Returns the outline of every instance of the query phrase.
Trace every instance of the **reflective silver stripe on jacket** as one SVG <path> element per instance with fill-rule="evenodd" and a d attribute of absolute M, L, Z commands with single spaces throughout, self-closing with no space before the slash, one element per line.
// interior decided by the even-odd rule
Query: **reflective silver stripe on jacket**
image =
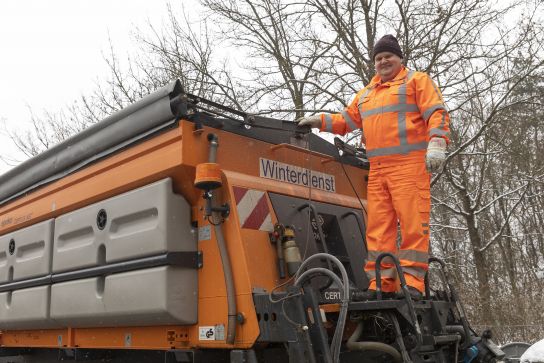
<path fill-rule="evenodd" d="M 358 105 L 360 114 L 362 115 L 362 109 L 361 107 L 366 97 L 370 92 L 372 89 L 372 87 L 369 87 L 363 92 L 358 101 Z"/>
<path fill-rule="evenodd" d="M 389 147 L 381 148 L 377 148 L 366 152 L 368 157 L 383 156 L 395 154 L 407 154 L 412 151 L 419 150 L 427 149 L 428 143 L 425 141 L 415 144 L 411 144 Z"/>
<path fill-rule="evenodd" d="M 398 253 L 398 257 L 399 259 L 408 260 L 413 262 L 428 263 L 429 255 L 427 252 L 423 252 L 415 250 L 400 250 Z"/>
<path fill-rule="evenodd" d="M 438 136 L 444 136 L 449 135 L 449 132 L 444 130 L 445 126 L 445 120 L 447 112 L 447 110 L 444 105 L 442 104 L 444 107 L 444 111 L 445 111 L 442 115 L 442 119 L 440 125 L 436 128 L 431 129 L 429 133 L 429 137 Z M 431 78 L 431 82 L 437 98 L 444 102 L 444 101 L 439 91 L 437 86 L 433 80 Z M 428 118 L 424 118 L 426 122 L 430 117 L 434 111 L 428 115 Z"/>
<path fill-rule="evenodd" d="M 444 104 L 438 104 L 428 108 L 428 109 L 424 111 L 422 115 L 425 121 L 427 122 L 435 111 L 440 110 L 445 110 L 442 114 L 441 122 L 439 126 L 435 128 L 430 129 L 429 133 L 429 137 L 438 136 L 444 136 L 449 135 L 448 131 L 444 130 L 445 126 L 445 122 L 447 111 Z"/>
<path fill-rule="evenodd" d="M 436 128 L 432 128 L 429 135 L 430 137 L 437 136 L 448 136 L 449 134 L 449 132 L 445 130 L 443 130 Z"/>
<path fill-rule="evenodd" d="M 445 126 L 446 112 L 443 112 L 441 122 L 438 128 L 432 128 L 430 131 L 429 137 L 431 138 L 433 136 L 442 136 L 449 135 L 449 132 L 445 130 L 444 131 Z"/>
<path fill-rule="evenodd" d="M 362 118 L 363 117 L 367 117 L 388 112 L 419 112 L 417 105 L 413 104 L 397 104 L 395 105 L 390 105 L 378 108 L 367 110 L 361 113 Z"/>
<path fill-rule="evenodd" d="M 398 132 L 400 144 L 402 146 L 408 144 L 406 136 L 406 112 L 399 111 L 398 116 Z M 415 72 L 409 71 L 407 76 L 404 80 L 403 84 L 399 87 L 398 92 L 398 99 L 399 105 L 407 105 L 407 82 L 411 79 Z"/>
<path fill-rule="evenodd" d="M 423 119 L 427 122 L 434 112 L 438 110 L 442 110 L 447 111 L 445 105 L 441 104 L 436 104 L 426 109 L 422 114 Z"/>
<path fill-rule="evenodd" d="M 333 132 L 332 123 L 332 116 L 329 114 L 324 114 L 324 116 L 325 126 L 324 131 L 332 133 Z"/>
<path fill-rule="evenodd" d="M 353 131 L 357 129 L 357 127 L 354 122 L 346 111 L 345 110 L 341 112 L 342 117 L 343 117 L 345 122 L 349 129 L 349 132 Z"/>
<path fill-rule="evenodd" d="M 358 101 L 358 107 L 361 120 L 361 134 L 364 139 L 364 126 L 363 113 L 362 108 L 363 102 L 366 97 L 370 92 L 372 88 L 369 87 L 364 91 Z"/>
<path fill-rule="evenodd" d="M 427 75 L 426 75 L 430 80 L 436 95 L 438 99 L 440 99 L 444 104 L 444 101 L 442 97 L 440 92 L 439 91 L 437 86 L 433 80 Z"/>

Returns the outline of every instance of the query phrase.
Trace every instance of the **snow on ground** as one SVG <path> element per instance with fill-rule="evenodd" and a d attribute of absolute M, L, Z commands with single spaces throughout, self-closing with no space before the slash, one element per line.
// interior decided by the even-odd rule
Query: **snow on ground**
<path fill-rule="evenodd" d="M 523 363 L 544 363 L 544 339 L 537 342 L 527 349 L 527 350 L 520 358 L 520 362 Z"/>

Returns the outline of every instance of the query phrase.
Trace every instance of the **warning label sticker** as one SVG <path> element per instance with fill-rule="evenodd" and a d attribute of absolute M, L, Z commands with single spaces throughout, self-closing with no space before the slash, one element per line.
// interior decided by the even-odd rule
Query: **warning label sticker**
<path fill-rule="evenodd" d="M 273 228 L 270 211 L 267 201 L 267 197 L 264 191 L 249 189 L 243 187 L 233 186 L 233 190 L 237 206 L 238 215 L 240 222 L 240 226 L 243 228 L 272 232 Z"/>
<path fill-rule="evenodd" d="M 215 340 L 215 326 L 200 326 L 199 329 L 199 340 Z"/>

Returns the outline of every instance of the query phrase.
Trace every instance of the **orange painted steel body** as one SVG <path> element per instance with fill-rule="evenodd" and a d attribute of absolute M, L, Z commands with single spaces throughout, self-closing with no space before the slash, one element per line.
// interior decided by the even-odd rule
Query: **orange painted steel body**
<path fill-rule="evenodd" d="M 195 132 L 193 122 L 180 121 L 179 126 L 74 173 L 0 207 L 0 235 L 43 221 L 167 177 L 172 177 L 174 191 L 184 196 L 192 207 L 192 218 L 201 227 L 210 224 L 204 217 L 204 201 L 201 190 L 194 187 L 196 165 L 207 162 L 209 146 L 206 136 L 210 131 L 218 135 L 220 142 L 216 160 L 221 166 L 222 187 L 214 190 L 220 203 L 229 202 L 232 213 L 221 226 L 232 265 L 236 295 L 237 309 L 245 318 L 245 323 L 237 324 L 235 345 L 227 345 L 225 341 L 200 341 L 198 327 L 227 323 L 226 289 L 223 280 L 222 265 L 213 230 L 210 239 L 199 241 L 198 246 L 204 257 L 204 265 L 198 272 L 198 323 L 190 326 L 174 326 L 74 328 L 46 330 L 3 331 L 0 340 L 3 347 L 69 347 L 127 349 L 246 348 L 253 346 L 260 333 L 252 296 L 253 287 L 263 288 L 269 291 L 280 282 L 276 266 L 276 252 L 266 232 L 240 228 L 232 186 L 238 186 L 305 198 L 360 209 L 360 204 L 337 162 L 322 163 L 330 157 L 291 147 L 274 147 L 268 143 L 215 129 L 205 127 L 203 131 Z M 266 158 L 336 176 L 336 194 L 297 185 L 261 178 L 259 174 L 259 158 Z M 366 200 L 365 176 L 367 172 L 357 168 L 345 166 L 360 196 Z M 277 219 L 267 198 L 274 224 Z M 130 344 L 127 344 L 126 334 L 130 335 Z"/>

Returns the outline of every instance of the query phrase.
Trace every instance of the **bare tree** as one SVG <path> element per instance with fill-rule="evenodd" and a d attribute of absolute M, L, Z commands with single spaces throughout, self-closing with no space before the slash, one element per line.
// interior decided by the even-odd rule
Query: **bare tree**
<path fill-rule="evenodd" d="M 481 68 L 464 82 L 466 98 L 457 97 L 460 106 L 456 113 L 464 122 L 457 125 L 453 132 L 454 150 L 447 159 L 451 162 L 444 178 L 436 186 L 441 191 L 435 194 L 434 201 L 439 211 L 455 218 L 467 230 L 459 239 L 467 241 L 466 245 L 472 254 L 461 253 L 465 261 L 473 263 L 477 284 L 478 295 L 474 298 L 480 302 L 476 315 L 483 326 L 500 325 L 502 319 L 515 316 L 503 313 L 505 309 L 496 301 L 503 301 L 506 296 L 512 301 L 520 301 L 520 281 L 517 276 L 513 256 L 525 258 L 524 254 L 514 253 L 512 236 L 520 230 L 520 215 L 524 213 L 523 206 L 535 199 L 535 187 L 542 179 L 542 167 L 533 164 L 521 169 L 516 159 L 534 160 L 534 153 L 539 148 L 534 144 L 530 148 L 513 153 L 506 145 L 515 142 L 531 142 L 521 133 L 514 137 L 516 129 L 526 121 L 517 111 L 525 104 L 534 102 L 535 95 L 525 89 L 543 68 L 541 45 L 532 41 L 532 36 L 542 37 L 542 30 L 537 26 L 521 27 L 517 38 L 509 43 L 503 41 L 500 48 L 493 51 L 498 55 L 476 64 Z M 438 239 L 449 235 L 443 232 L 451 227 L 442 224 Z M 524 55 L 523 67 L 519 67 L 520 50 Z M 540 286 L 536 280 L 532 287 Z M 518 312 L 518 316 L 528 316 Z M 459 255 L 454 259 L 459 262 Z"/>

